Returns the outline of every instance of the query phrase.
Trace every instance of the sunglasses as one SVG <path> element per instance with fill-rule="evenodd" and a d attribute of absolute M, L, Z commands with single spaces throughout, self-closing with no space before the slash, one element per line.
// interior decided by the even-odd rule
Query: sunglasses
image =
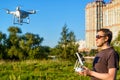
<path fill-rule="evenodd" d="M 103 37 L 106 37 L 104 36 L 96 35 L 96 38 L 99 39 Z"/>

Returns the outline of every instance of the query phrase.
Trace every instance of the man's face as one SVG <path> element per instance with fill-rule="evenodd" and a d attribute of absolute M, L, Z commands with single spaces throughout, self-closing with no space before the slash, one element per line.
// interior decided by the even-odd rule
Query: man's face
<path fill-rule="evenodd" d="M 104 32 L 100 31 L 99 31 L 96 36 L 96 43 L 97 47 L 101 47 L 106 43 L 108 39 L 107 38 L 104 34 Z"/>

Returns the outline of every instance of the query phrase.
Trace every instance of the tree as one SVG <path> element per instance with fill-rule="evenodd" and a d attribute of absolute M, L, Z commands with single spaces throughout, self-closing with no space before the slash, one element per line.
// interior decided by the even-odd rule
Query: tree
<path fill-rule="evenodd" d="M 47 57 L 50 52 L 50 47 L 46 46 L 42 46 L 41 44 L 44 39 L 42 38 L 44 37 L 39 37 L 39 35 L 37 34 L 30 33 L 26 32 L 28 33 L 21 35 L 19 34 L 22 33 L 21 29 L 17 27 L 13 26 L 11 26 L 8 28 L 9 34 L 7 38 L 5 33 L 4 35 L 1 31 L 0 34 L 0 59 L 4 58 L 2 59 L 18 60 L 33 59 L 43 59 L 47 58 Z"/>
<path fill-rule="evenodd" d="M 7 40 L 9 48 L 10 46 L 14 46 L 18 47 L 19 39 L 20 41 L 20 36 L 18 34 L 22 33 L 21 29 L 17 27 L 11 26 L 8 28 L 9 33 L 10 33 L 8 38 L 8 42 Z"/>
<path fill-rule="evenodd" d="M 21 29 L 17 27 L 13 26 L 10 26 L 8 29 L 8 30 L 10 33 L 10 35 L 16 35 L 18 33 L 22 33 Z"/>
<path fill-rule="evenodd" d="M 22 33 L 21 29 L 17 27 L 13 26 L 10 26 L 8 29 L 9 33 L 10 33 L 7 40 L 7 47 L 8 55 L 7 53 L 8 58 L 15 60 L 14 59 L 16 60 L 17 58 L 18 60 L 23 58 L 24 54 L 23 56 L 23 51 L 21 50 L 19 46 L 19 42 L 21 37 L 20 38 L 19 34 Z"/>
<path fill-rule="evenodd" d="M 5 50 L 6 48 L 6 42 L 5 44 L 6 38 L 6 34 L 5 34 L 1 32 L 0 33 L 0 59 L 2 59 L 6 54 Z"/>
<path fill-rule="evenodd" d="M 43 38 L 38 36 L 37 34 L 27 33 L 26 34 L 22 36 L 22 38 L 19 43 L 20 47 L 24 52 L 24 54 L 25 58 L 32 59 L 37 58 L 41 58 L 41 55 L 44 54 L 44 53 L 41 54 L 42 50 L 41 49 L 41 44 L 43 40 Z M 43 58 L 45 57 L 43 56 L 42 56 Z M 42 49 L 43 49 L 43 48 L 42 47 Z"/>
<path fill-rule="evenodd" d="M 118 33 L 118 36 L 113 40 L 111 44 L 119 54 L 120 56 L 120 30 Z"/>
<path fill-rule="evenodd" d="M 67 27 L 66 23 L 62 29 L 61 36 L 59 44 L 65 47 L 65 49 L 68 42 L 68 38 L 69 34 Z"/>
<path fill-rule="evenodd" d="M 11 27 L 7 30 L 11 33 L 10 34 L 7 40 L 8 46 L 7 50 L 8 52 L 8 58 L 9 58 L 13 60 L 16 59 L 14 60 L 19 59 L 17 60 L 26 59 L 31 59 L 40 58 L 41 56 L 39 58 L 39 55 L 41 55 L 41 50 L 42 52 L 41 48 L 41 44 L 43 40 L 43 38 L 38 36 L 37 34 L 29 33 L 27 33 L 23 35 L 19 35 L 19 33 L 23 32 L 19 29 L 21 28 L 15 27 L 11 26 L 13 27 Z M 44 59 L 44 56 L 43 57 Z"/>
<path fill-rule="evenodd" d="M 69 39 L 68 41 L 68 38 L 69 34 L 66 23 L 62 29 L 61 36 L 59 44 L 63 49 L 62 54 L 61 52 L 61 56 L 63 56 L 63 58 L 67 58 L 67 54 L 66 51 Z"/>
<path fill-rule="evenodd" d="M 57 44 L 55 51 L 56 49 L 56 53 L 58 53 L 60 57 L 64 59 L 74 60 L 74 56 L 76 51 L 77 51 L 78 46 L 75 44 L 76 40 L 75 37 L 74 32 L 70 31 L 69 33 L 69 29 L 68 29 L 66 24 L 65 24 L 62 29 L 60 41 L 58 42 L 58 46 Z M 58 51 L 59 51 L 60 52 L 58 52 Z"/>

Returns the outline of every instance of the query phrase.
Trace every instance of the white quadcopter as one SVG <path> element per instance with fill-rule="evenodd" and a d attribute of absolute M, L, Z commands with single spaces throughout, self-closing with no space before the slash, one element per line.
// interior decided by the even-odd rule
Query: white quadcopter
<path fill-rule="evenodd" d="M 76 53 L 78 60 L 77 58 L 76 62 L 74 66 L 75 72 L 79 72 L 83 70 L 82 66 L 83 68 L 83 62 L 79 53 L 76 52 Z"/>
<path fill-rule="evenodd" d="M 25 11 L 20 9 L 20 6 L 17 6 L 16 9 L 16 11 L 10 11 L 9 9 L 5 9 L 8 14 L 12 14 L 14 18 L 13 19 L 13 24 L 18 24 L 23 25 L 21 24 L 25 23 L 29 24 L 30 21 L 29 14 L 35 14 L 36 12 L 36 10 Z M 27 19 L 25 22 L 24 19 Z M 17 19 L 17 20 L 16 21 L 16 19 Z"/>

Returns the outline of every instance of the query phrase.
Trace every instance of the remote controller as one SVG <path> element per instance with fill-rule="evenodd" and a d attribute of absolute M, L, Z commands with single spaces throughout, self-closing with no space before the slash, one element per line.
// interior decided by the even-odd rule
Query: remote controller
<path fill-rule="evenodd" d="M 79 72 L 83 70 L 82 65 L 83 67 L 83 63 L 79 53 L 76 53 L 78 59 L 77 59 L 74 67 L 75 71 L 75 72 Z"/>

